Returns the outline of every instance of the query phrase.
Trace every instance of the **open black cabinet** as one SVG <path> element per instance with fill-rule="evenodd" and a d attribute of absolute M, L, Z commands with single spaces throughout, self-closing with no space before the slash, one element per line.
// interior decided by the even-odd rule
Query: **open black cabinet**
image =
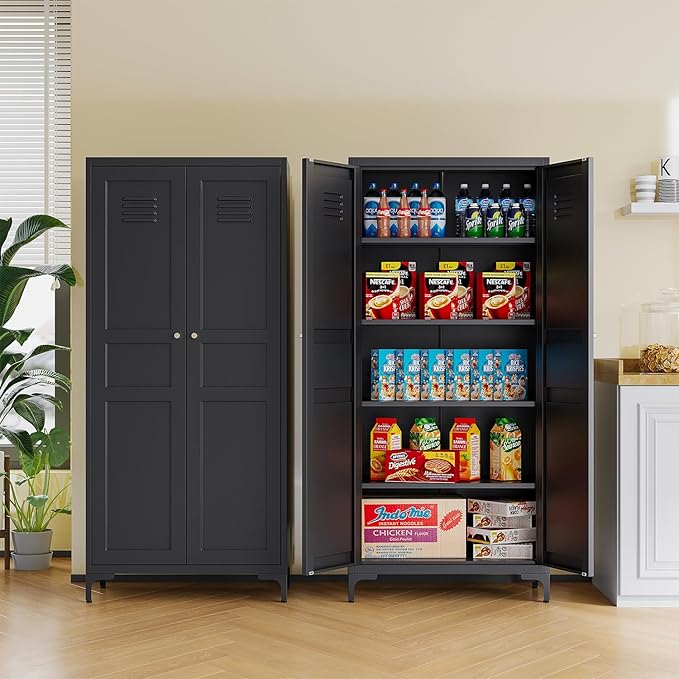
<path fill-rule="evenodd" d="M 323 569 L 348 567 L 348 596 L 353 601 L 356 582 L 386 575 L 448 575 L 511 576 L 543 584 L 545 601 L 549 600 L 550 566 L 592 576 L 592 215 L 592 159 L 550 164 L 548 158 L 353 158 L 345 165 L 314 160 L 303 160 L 304 250 L 303 458 L 304 462 L 303 539 L 303 572 L 310 576 Z M 535 559 L 495 561 L 464 559 L 361 559 L 361 499 L 366 498 L 396 498 L 406 496 L 537 500 Z M 477 271 L 490 270 L 496 260 L 525 260 L 533 262 L 533 316 L 531 320 L 367 321 L 363 319 L 363 273 L 377 268 L 382 260 L 417 261 L 418 272 L 435 270 L 439 260 L 473 260 Z M 371 181 L 383 187 L 393 180 L 404 186 L 416 180 L 427 186 L 440 181 L 448 203 L 448 233 L 452 232 L 454 197 L 461 182 L 467 182 L 473 196 L 486 181 L 496 196 L 504 181 L 517 188 L 528 182 L 535 186 L 537 209 L 535 233 L 520 239 L 471 239 L 450 237 L 430 239 L 362 238 L 362 197 Z M 497 348 L 521 347 L 528 350 L 529 387 L 526 401 L 462 401 L 370 402 L 369 359 L 371 347 L 437 348 L 490 346 Z M 406 484 L 370 483 L 369 472 L 369 433 L 377 415 L 397 417 L 405 439 L 414 416 L 435 416 L 445 438 L 455 416 L 475 416 L 482 433 L 482 482 L 443 484 Z M 523 477 L 521 483 L 488 482 L 488 431 L 495 417 L 510 413 L 521 426 L 524 438 Z"/>

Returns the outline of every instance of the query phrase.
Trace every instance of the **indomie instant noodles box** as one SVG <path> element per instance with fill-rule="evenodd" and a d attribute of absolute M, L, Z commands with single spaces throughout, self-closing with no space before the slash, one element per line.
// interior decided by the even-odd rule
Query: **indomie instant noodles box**
<path fill-rule="evenodd" d="M 466 558 L 465 499 L 401 499 L 390 501 L 375 499 L 364 500 L 362 502 L 362 555 L 363 559 L 374 558 L 391 558 L 395 559 L 418 558 L 428 559 L 435 558 Z"/>

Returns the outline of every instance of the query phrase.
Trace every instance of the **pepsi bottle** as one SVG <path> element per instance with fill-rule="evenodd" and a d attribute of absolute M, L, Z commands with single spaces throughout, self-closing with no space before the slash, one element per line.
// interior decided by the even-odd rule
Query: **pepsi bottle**
<path fill-rule="evenodd" d="M 489 188 L 489 184 L 485 183 L 481 185 L 481 191 L 477 198 L 476 202 L 478 205 L 484 217 L 490 205 L 494 202 Z"/>
<path fill-rule="evenodd" d="M 372 238 L 376 237 L 377 233 L 377 210 L 379 202 L 380 193 L 377 189 L 376 183 L 371 182 L 364 197 L 363 222 L 363 237 Z"/>
<path fill-rule="evenodd" d="M 413 182 L 408 193 L 408 203 L 411 214 L 411 237 L 415 238 L 418 237 L 418 215 L 422 194 L 418 182 Z"/>
<path fill-rule="evenodd" d="M 454 206 L 455 212 L 455 237 L 462 237 L 465 231 L 464 225 L 468 206 L 471 204 L 471 196 L 466 183 L 461 183 L 458 194 L 455 198 L 455 202 Z"/>
<path fill-rule="evenodd" d="M 400 191 L 397 182 L 392 182 L 387 192 L 387 200 L 390 212 L 390 234 L 394 239 L 398 234 L 398 227 L 397 216 L 400 200 Z"/>
<path fill-rule="evenodd" d="M 431 211 L 431 236 L 434 238 L 443 238 L 446 234 L 446 199 L 441 189 L 440 183 L 436 181 L 432 186 L 429 196 L 429 204 Z"/>
<path fill-rule="evenodd" d="M 519 203 L 525 216 L 526 230 L 526 236 L 532 237 L 535 235 L 536 221 L 536 201 L 533 193 L 531 184 L 526 183 L 521 197 L 520 196 Z"/>

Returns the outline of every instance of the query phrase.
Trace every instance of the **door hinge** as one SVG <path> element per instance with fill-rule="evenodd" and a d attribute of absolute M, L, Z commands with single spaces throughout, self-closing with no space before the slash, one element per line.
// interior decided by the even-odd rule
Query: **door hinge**
<path fill-rule="evenodd" d="M 313 571 L 309 571 L 308 574 L 309 576 L 313 576 L 315 573 L 315 571 L 311 570 Z"/>

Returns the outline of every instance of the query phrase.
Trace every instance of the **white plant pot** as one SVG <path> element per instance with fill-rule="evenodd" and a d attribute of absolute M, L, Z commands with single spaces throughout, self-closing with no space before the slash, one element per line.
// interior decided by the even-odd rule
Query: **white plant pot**
<path fill-rule="evenodd" d="M 51 551 L 43 554 L 34 554 L 30 555 L 24 554 L 18 554 L 12 551 L 12 557 L 14 561 L 15 570 L 20 570 L 31 571 L 47 569 L 51 566 L 52 553 Z"/>
<path fill-rule="evenodd" d="M 49 553 L 51 549 L 52 530 L 49 529 L 41 532 L 28 532 L 12 531 L 12 537 L 14 548 L 14 552 L 18 555 L 43 555 Z"/>

